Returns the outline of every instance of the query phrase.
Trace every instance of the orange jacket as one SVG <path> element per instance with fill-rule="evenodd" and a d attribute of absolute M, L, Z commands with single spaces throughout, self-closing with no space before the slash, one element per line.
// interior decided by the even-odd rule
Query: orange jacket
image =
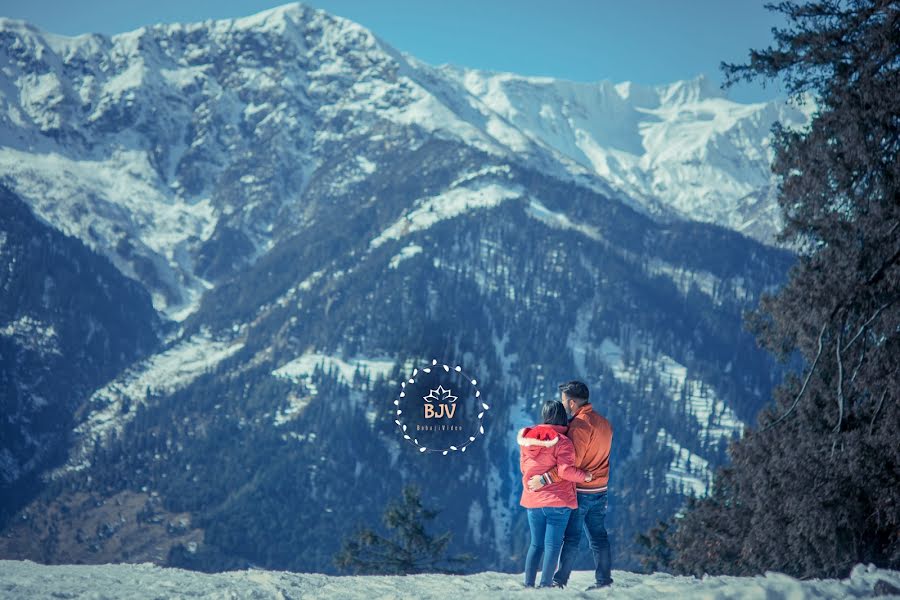
<path fill-rule="evenodd" d="M 580 482 L 576 484 L 577 491 L 589 492 L 594 491 L 601 491 L 607 488 L 609 476 L 609 459 L 613 430 L 611 425 L 607 419 L 594 411 L 592 405 L 588 402 L 577 410 L 570 420 L 567 435 L 575 447 L 575 467 L 590 472 L 593 477 L 592 482 Z M 549 472 L 554 482 L 561 480 L 555 468 Z"/>

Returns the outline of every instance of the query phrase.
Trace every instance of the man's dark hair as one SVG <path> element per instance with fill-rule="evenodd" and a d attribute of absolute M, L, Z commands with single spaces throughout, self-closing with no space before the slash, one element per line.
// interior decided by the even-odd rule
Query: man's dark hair
<path fill-rule="evenodd" d="M 568 425 L 568 419 L 565 408 L 563 407 L 562 403 L 556 400 L 546 400 L 542 408 L 542 419 L 544 424 L 561 425 L 563 426 Z"/>
<path fill-rule="evenodd" d="M 585 404 L 589 399 L 589 391 L 587 385 L 581 381 L 573 380 L 559 385 L 559 391 L 571 398 L 576 399 L 579 405 Z"/>

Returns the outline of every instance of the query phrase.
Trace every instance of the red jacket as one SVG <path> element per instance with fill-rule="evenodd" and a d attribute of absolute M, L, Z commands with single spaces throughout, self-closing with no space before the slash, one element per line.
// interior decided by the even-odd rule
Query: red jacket
<path fill-rule="evenodd" d="M 561 507 L 578 508 L 574 482 L 583 482 L 588 473 L 575 467 L 576 454 L 572 442 L 564 435 L 568 428 L 565 426 L 541 424 L 533 427 L 526 427 L 518 433 L 517 440 L 520 447 L 520 467 L 522 474 L 523 490 L 520 504 L 525 508 Z M 557 467 L 557 473 L 563 480 L 547 485 L 536 491 L 531 491 L 526 484 L 530 477 L 544 473 Z"/>

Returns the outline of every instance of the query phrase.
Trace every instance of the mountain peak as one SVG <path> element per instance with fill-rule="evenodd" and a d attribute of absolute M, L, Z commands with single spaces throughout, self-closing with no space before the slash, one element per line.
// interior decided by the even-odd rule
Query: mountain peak
<path fill-rule="evenodd" d="M 659 92 L 661 104 L 677 104 L 694 102 L 710 98 L 726 98 L 725 93 L 706 75 L 702 73 L 692 78 L 662 85 L 655 87 Z"/>
<path fill-rule="evenodd" d="M 301 2 L 292 2 L 258 12 L 248 16 L 230 19 L 240 29 L 259 28 L 268 28 L 273 26 L 281 26 L 287 22 L 296 23 L 307 20 L 313 13 L 328 14 L 324 11 L 313 7 Z"/>
<path fill-rule="evenodd" d="M 725 92 L 708 76 L 703 72 L 691 78 L 666 83 L 651 85 L 641 84 L 631 81 L 627 81 L 616 84 L 616 90 L 623 99 L 643 108 L 655 108 L 661 105 L 690 103 L 712 98 L 727 98 Z"/>

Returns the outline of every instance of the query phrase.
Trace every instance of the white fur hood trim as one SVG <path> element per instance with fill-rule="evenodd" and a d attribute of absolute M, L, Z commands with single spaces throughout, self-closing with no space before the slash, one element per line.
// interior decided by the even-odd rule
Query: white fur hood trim
<path fill-rule="evenodd" d="M 518 432 L 517 441 L 520 446 L 536 446 L 551 447 L 558 443 L 559 435 L 550 440 L 541 440 L 533 438 L 529 438 L 523 437 L 527 428 L 523 428 Z"/>

